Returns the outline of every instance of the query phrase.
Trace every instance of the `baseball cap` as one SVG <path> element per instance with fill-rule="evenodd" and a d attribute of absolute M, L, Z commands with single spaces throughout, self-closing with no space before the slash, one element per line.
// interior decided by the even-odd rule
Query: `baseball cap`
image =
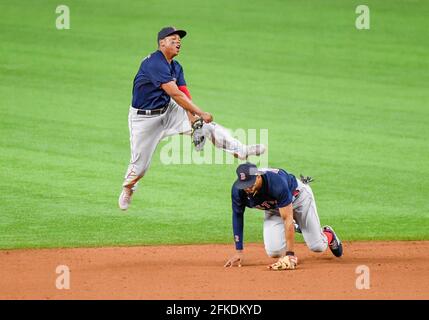
<path fill-rule="evenodd" d="M 165 27 L 160 30 L 158 34 L 158 42 L 166 37 L 171 36 L 169 35 L 177 34 L 182 38 L 184 38 L 186 36 L 187 32 L 183 30 L 179 30 L 174 27 L 170 26 L 169 27 Z"/>
<path fill-rule="evenodd" d="M 258 170 L 257 166 L 254 164 L 247 162 L 248 163 L 241 164 L 236 168 L 237 179 L 234 183 L 234 187 L 238 188 L 239 189 L 245 189 L 250 187 L 254 184 L 255 184 L 257 176 L 261 174 Z"/>

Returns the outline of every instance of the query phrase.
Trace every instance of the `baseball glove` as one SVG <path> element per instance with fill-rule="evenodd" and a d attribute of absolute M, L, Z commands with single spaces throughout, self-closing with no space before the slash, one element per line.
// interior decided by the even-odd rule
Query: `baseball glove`
<path fill-rule="evenodd" d="M 199 118 L 193 122 L 192 125 L 191 138 L 196 150 L 200 152 L 203 148 L 205 143 L 205 137 L 203 133 L 203 125 L 204 123 L 202 118 Z"/>
<path fill-rule="evenodd" d="M 269 266 L 269 269 L 277 271 L 286 270 L 291 270 L 296 269 L 298 264 L 298 260 L 297 257 L 288 255 L 281 258 L 275 263 Z"/>
<path fill-rule="evenodd" d="M 305 184 L 309 184 L 309 183 L 314 181 L 314 179 L 312 177 L 308 176 L 304 177 L 301 173 L 300 178 L 300 180 Z"/>

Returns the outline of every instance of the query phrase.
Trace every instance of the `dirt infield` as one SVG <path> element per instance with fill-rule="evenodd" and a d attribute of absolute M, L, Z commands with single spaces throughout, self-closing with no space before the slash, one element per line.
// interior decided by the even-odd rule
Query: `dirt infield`
<path fill-rule="evenodd" d="M 323 254 L 312 253 L 300 243 L 296 250 L 300 260 L 299 270 L 275 272 L 267 270 L 265 266 L 275 261 L 266 256 L 262 244 L 247 244 L 246 249 L 246 259 L 243 267 L 223 268 L 223 264 L 233 252 L 231 245 L 171 246 L 128 247 L 108 248 L 22 250 L 0 251 L 0 299 L 202 299 L 395 299 L 429 299 L 429 241 L 419 242 L 350 242 L 344 244 L 345 254 L 341 259 L 333 257 L 329 250 Z M 60 290 L 56 289 L 56 280 L 59 275 L 55 272 L 58 265 L 67 265 L 70 270 L 70 290 Z M 370 289 L 356 289 L 356 279 L 361 275 L 356 273 L 356 268 L 362 265 L 369 267 Z"/>

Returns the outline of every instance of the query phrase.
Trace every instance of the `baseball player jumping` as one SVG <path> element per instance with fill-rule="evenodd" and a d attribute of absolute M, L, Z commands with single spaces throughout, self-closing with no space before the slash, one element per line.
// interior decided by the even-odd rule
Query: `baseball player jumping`
<path fill-rule="evenodd" d="M 329 247 L 334 256 L 341 257 L 343 253 L 342 243 L 331 227 L 327 226 L 321 228 L 313 193 L 308 183 L 313 180 L 309 177 L 299 179 L 282 169 L 258 169 L 254 164 L 246 163 L 238 166 L 236 171 L 238 178 L 233 185 L 231 190 L 232 196 L 233 226 L 236 254 L 226 262 L 225 267 L 231 267 L 236 263 L 241 267 L 243 256 L 243 224 L 245 207 L 261 209 L 265 211 L 263 234 L 265 249 L 268 256 L 280 259 L 268 267 L 273 270 L 295 269 L 299 263 L 294 251 L 294 239 L 295 231 L 301 232 L 308 248 L 315 252 L 323 252 Z"/>
<path fill-rule="evenodd" d="M 123 210 L 128 209 L 133 194 L 136 189 L 138 182 L 148 170 L 154 151 L 161 140 L 166 137 L 177 134 L 192 134 L 192 140 L 197 150 L 202 150 L 206 139 L 212 141 L 215 146 L 224 150 L 243 160 L 250 155 L 259 155 L 265 152 L 265 145 L 244 145 L 232 137 L 227 130 L 218 124 L 212 122 L 213 118 L 211 114 L 203 111 L 191 100 L 191 96 L 186 84 L 182 66 L 173 58 L 177 56 L 181 49 L 181 41 L 187 33 L 183 30 L 178 30 L 173 27 L 164 27 L 158 34 L 158 50 L 147 56 L 142 62 L 134 79 L 132 103 L 129 110 L 128 120 L 130 136 L 131 159 L 126 173 L 122 191 L 119 198 L 119 207 Z"/>

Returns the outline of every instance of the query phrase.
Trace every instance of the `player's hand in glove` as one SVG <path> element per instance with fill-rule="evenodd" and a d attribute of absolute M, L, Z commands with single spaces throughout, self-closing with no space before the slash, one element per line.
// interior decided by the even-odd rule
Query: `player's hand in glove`
<path fill-rule="evenodd" d="M 238 251 L 236 254 L 225 263 L 224 267 L 232 267 L 236 262 L 238 265 L 238 267 L 242 267 L 243 255 L 241 251 Z"/>
<path fill-rule="evenodd" d="M 298 263 L 298 259 L 296 256 L 292 255 L 286 255 L 278 260 L 277 262 L 267 267 L 271 270 L 279 271 L 284 270 L 292 270 L 297 268 Z"/>
<path fill-rule="evenodd" d="M 204 136 L 203 131 L 203 125 L 204 123 L 202 118 L 199 118 L 193 122 L 192 125 L 192 130 L 191 135 L 192 141 L 197 151 L 201 151 L 203 149 L 205 142 L 206 137 Z"/>

